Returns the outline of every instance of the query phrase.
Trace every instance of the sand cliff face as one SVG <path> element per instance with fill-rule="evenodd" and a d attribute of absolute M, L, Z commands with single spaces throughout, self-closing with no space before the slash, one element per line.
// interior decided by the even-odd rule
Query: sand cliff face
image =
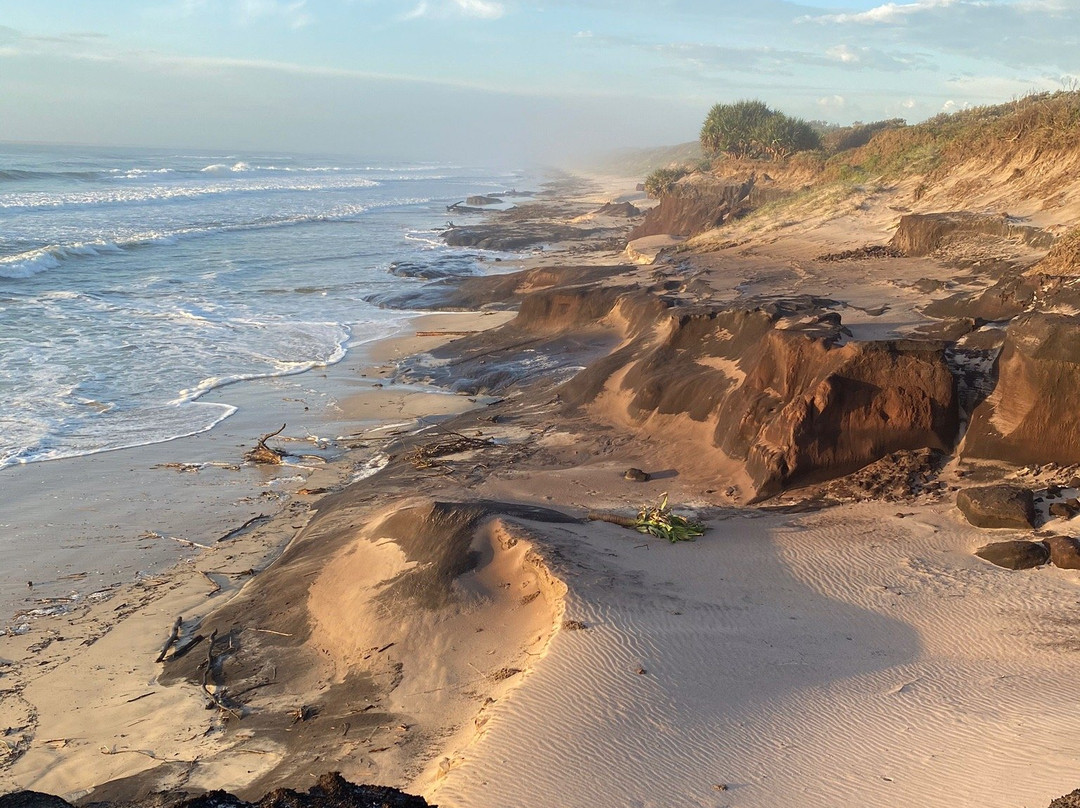
<path fill-rule="evenodd" d="M 628 331 L 641 335 L 587 369 L 564 388 L 569 402 L 588 404 L 599 417 L 627 421 L 637 429 L 657 435 L 691 432 L 708 435 L 710 448 L 744 464 L 756 497 L 772 495 L 790 484 L 846 474 L 899 449 L 950 449 L 956 439 L 959 419 L 955 384 L 940 343 L 911 341 L 841 342 L 845 334 L 838 315 L 805 300 L 746 307 L 672 307 L 659 322 L 640 299 L 630 297 L 619 304 Z M 651 334 L 640 326 L 647 316 L 656 326 Z"/>

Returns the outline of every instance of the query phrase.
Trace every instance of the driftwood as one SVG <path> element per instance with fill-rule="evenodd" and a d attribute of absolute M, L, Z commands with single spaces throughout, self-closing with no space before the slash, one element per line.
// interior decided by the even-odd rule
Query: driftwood
<path fill-rule="evenodd" d="M 177 640 L 183 620 L 183 616 L 178 616 L 165 643 L 162 648 L 158 656 L 155 660 L 155 663 L 161 663 L 164 659 L 169 650 Z"/>
<path fill-rule="evenodd" d="M 201 634 L 197 634 L 182 645 L 178 646 L 170 658 L 170 661 L 181 658 L 188 653 L 206 637 Z"/>
<path fill-rule="evenodd" d="M 618 525 L 623 527 L 634 528 L 638 527 L 638 519 L 635 517 L 628 517 L 606 512 L 588 512 L 587 519 L 591 521 L 601 521 Z"/>
<path fill-rule="evenodd" d="M 217 630 L 215 629 L 210 636 L 206 662 L 202 675 L 201 685 L 204 692 L 214 705 L 220 710 L 238 719 L 242 718 L 242 714 L 225 702 L 221 695 L 212 691 L 208 686 L 208 682 L 212 674 L 215 662 L 213 649 L 217 639 Z"/>
<path fill-rule="evenodd" d="M 263 514 L 251 518 L 238 527 L 231 530 L 217 539 L 218 543 L 223 542 L 236 537 L 244 532 L 251 527 L 270 520 L 271 516 Z"/>
<path fill-rule="evenodd" d="M 281 464 L 283 458 L 288 454 L 281 450 L 268 447 L 266 443 L 267 440 L 280 434 L 286 429 L 287 424 L 283 424 L 281 428 L 274 432 L 268 433 L 260 437 L 255 448 L 245 454 L 245 460 L 255 463 L 268 464 Z"/>
<path fill-rule="evenodd" d="M 494 441 L 490 439 L 473 438 L 457 433 L 449 433 L 443 437 L 431 442 L 415 448 L 412 453 L 411 460 L 415 468 L 420 469 L 430 468 L 435 465 L 432 461 L 438 458 L 474 449 L 489 447 L 494 445 Z"/>
<path fill-rule="evenodd" d="M 479 330 L 434 330 L 432 331 L 417 331 L 415 334 L 416 337 L 428 337 L 451 336 L 466 336 L 479 333 Z"/>

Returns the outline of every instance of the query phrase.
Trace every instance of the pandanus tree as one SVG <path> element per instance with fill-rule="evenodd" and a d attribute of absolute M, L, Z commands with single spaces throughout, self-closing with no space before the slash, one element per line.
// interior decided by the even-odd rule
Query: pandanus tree
<path fill-rule="evenodd" d="M 771 109 L 760 100 L 742 100 L 731 104 L 716 104 L 710 110 L 702 126 L 700 138 L 703 149 L 710 155 L 728 154 L 733 157 L 759 159 L 764 158 L 783 159 L 796 152 L 818 148 L 821 140 L 815 130 L 805 121 Z"/>

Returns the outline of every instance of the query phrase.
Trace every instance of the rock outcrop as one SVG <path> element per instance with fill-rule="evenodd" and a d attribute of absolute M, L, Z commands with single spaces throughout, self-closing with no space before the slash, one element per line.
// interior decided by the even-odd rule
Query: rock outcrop
<path fill-rule="evenodd" d="M 1028 569 L 1040 566 L 1050 562 L 1050 552 L 1044 543 L 1024 540 L 1015 540 L 992 543 L 978 549 L 975 554 L 981 558 L 997 566 L 1013 570 Z"/>
<path fill-rule="evenodd" d="M 673 307 L 660 323 L 652 311 L 649 334 L 591 366 L 566 386 L 565 397 L 574 402 L 598 401 L 597 408 L 609 414 L 616 410 L 643 431 L 669 435 L 696 422 L 707 426 L 713 446 L 730 458 L 743 462 L 758 497 L 773 495 L 791 484 L 825 479 L 848 473 L 891 453 L 908 449 L 950 449 L 957 435 L 958 417 L 955 383 L 939 343 L 908 341 L 854 342 L 839 344 L 845 333 L 838 315 L 824 308 L 830 301 L 801 300 L 767 303 L 755 308 Z M 636 317 L 624 311 L 619 316 L 632 325 Z"/>
<path fill-rule="evenodd" d="M 410 795 L 393 788 L 352 784 L 335 772 L 321 776 L 307 792 L 299 792 L 289 789 L 276 789 L 255 802 L 247 802 L 230 793 L 221 790 L 195 795 L 184 792 L 159 792 L 134 801 L 96 801 L 91 804 L 98 808 L 229 808 L 425 808 L 429 804 L 422 798 Z M 0 797 L 0 808 L 75 808 L 70 803 L 56 796 L 30 791 L 20 791 Z"/>
<path fill-rule="evenodd" d="M 750 195 L 756 180 L 752 177 L 742 183 L 726 184 L 711 182 L 679 183 L 662 197 L 659 205 L 648 211 L 643 222 L 631 231 L 629 240 L 658 235 L 691 236 L 720 226 Z"/>
<path fill-rule="evenodd" d="M 630 218 L 641 215 L 641 210 L 628 201 L 619 203 L 615 202 L 608 202 L 595 211 L 595 215 Z"/>
<path fill-rule="evenodd" d="M 1048 248 L 1053 244 L 1054 236 L 1038 228 L 1017 224 L 1006 216 L 996 216 L 960 211 L 923 214 L 908 214 L 903 216 L 890 244 L 909 256 L 925 256 L 940 250 L 953 240 L 966 236 L 989 236 L 1018 241 L 1033 247 Z"/>
<path fill-rule="evenodd" d="M 1049 550 L 1051 564 L 1059 568 L 1066 569 L 1080 569 L 1080 542 L 1075 538 L 1067 536 L 1056 535 L 1045 538 L 1044 542 Z"/>
<path fill-rule="evenodd" d="M 1032 492 L 1028 489 L 1012 485 L 1002 484 L 971 488 L 960 491 L 957 496 L 957 506 L 972 525 L 987 528 L 1000 528 L 1027 529 L 1034 526 L 1036 517 Z"/>
<path fill-rule="evenodd" d="M 1054 314 L 1028 314 L 1017 318 L 1010 324 L 996 366 L 997 381 L 992 393 L 974 409 L 962 451 L 965 457 L 1003 460 L 1018 465 L 1055 462 L 1066 466 L 1080 462 L 1080 322 L 1073 316 Z"/>
<path fill-rule="evenodd" d="M 1047 808 L 1080 808 L 1080 788 L 1053 800 Z"/>

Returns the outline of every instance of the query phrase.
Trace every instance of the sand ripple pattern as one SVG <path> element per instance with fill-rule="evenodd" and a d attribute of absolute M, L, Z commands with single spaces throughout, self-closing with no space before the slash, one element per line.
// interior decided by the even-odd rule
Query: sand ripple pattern
<path fill-rule="evenodd" d="M 555 538 L 565 552 L 577 541 L 566 614 L 591 628 L 559 634 L 519 691 L 493 708 L 484 739 L 431 792 L 444 806 L 611 806 L 870 807 L 1041 806 L 1080 784 L 1079 698 L 1075 695 L 1078 583 L 1076 573 L 1047 569 L 1015 574 L 990 567 L 969 554 L 986 536 L 928 508 L 898 519 L 895 506 L 861 505 L 804 516 L 732 517 L 695 545 L 639 548 L 616 528 L 590 528 Z"/>

